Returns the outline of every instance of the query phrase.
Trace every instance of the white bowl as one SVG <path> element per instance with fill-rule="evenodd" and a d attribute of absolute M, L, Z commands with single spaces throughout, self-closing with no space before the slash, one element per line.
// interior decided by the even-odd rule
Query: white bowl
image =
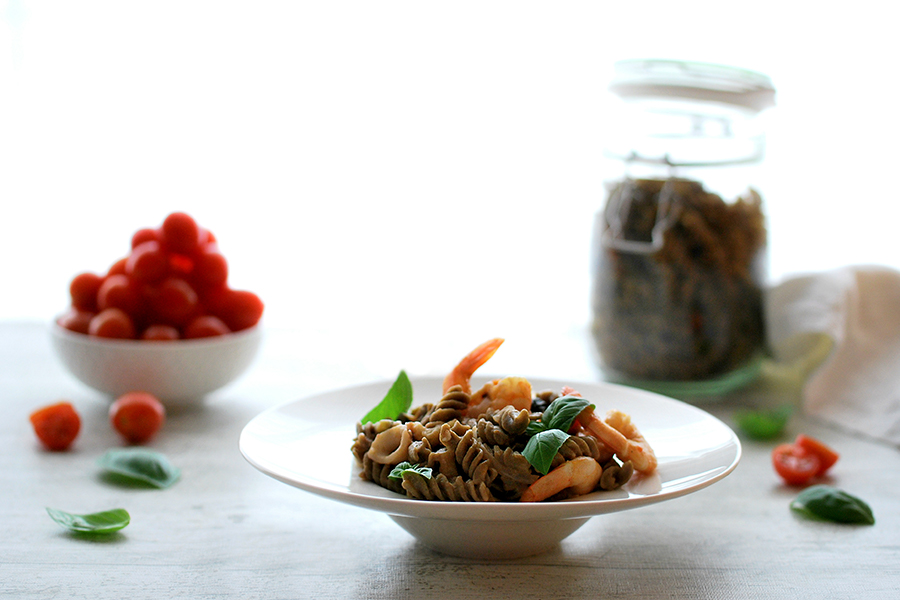
<path fill-rule="evenodd" d="M 741 457 L 741 444 L 731 428 L 701 409 L 649 392 L 606 383 L 577 383 L 532 378 L 534 389 L 558 389 L 571 384 L 603 412 L 612 407 L 630 414 L 655 451 L 660 466 L 654 475 L 634 479 L 619 490 L 595 493 L 559 502 L 524 503 L 518 502 L 488 502 L 478 503 L 414 500 L 363 480 L 349 448 L 355 436 L 355 423 L 382 399 L 392 383 L 382 382 L 338 390 L 288 403 L 265 411 L 245 425 L 238 444 L 245 459 L 264 474 L 295 487 L 336 501 L 385 513 L 426 547 L 449 555 L 481 559 L 510 559 L 539 554 L 556 546 L 594 516 L 632 509 L 690 494 L 715 483 L 733 471 Z M 413 378 L 414 406 L 440 398 L 443 378 L 425 377 Z"/>
<path fill-rule="evenodd" d="M 115 397 L 130 391 L 144 391 L 155 395 L 168 407 L 196 403 L 208 394 L 232 382 L 245 372 L 256 356 L 261 340 L 261 329 L 257 327 L 223 336 L 188 340 L 164 341 L 114 340 L 72 332 L 54 323 L 51 327 L 51 337 L 56 353 L 72 375 L 91 388 Z"/>

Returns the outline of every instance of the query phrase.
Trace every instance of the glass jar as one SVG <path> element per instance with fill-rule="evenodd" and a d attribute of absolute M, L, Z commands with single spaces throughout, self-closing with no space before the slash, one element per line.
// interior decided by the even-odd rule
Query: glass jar
<path fill-rule="evenodd" d="M 769 79 L 758 73 L 716 65 L 660 60 L 638 60 L 618 62 L 610 89 L 618 101 L 605 142 L 605 155 L 609 164 L 606 205 L 596 216 L 593 245 L 592 333 L 603 368 L 611 379 L 645 383 L 721 381 L 757 362 L 764 342 L 762 294 L 766 276 L 766 226 L 759 184 L 766 139 L 759 114 L 774 104 L 774 89 Z"/>

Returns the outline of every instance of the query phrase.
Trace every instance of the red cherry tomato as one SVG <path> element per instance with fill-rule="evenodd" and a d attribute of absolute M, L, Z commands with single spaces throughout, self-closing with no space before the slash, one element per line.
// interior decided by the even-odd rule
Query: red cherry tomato
<path fill-rule="evenodd" d="M 134 281 L 142 283 L 151 283 L 161 280 L 168 273 L 168 258 L 158 242 L 154 241 L 148 241 L 136 246 L 128 258 L 126 264 L 126 274 Z"/>
<path fill-rule="evenodd" d="M 125 275 L 113 275 L 106 278 L 99 288 L 97 298 L 97 306 L 100 311 L 110 308 L 117 308 L 130 315 L 136 314 L 139 303 L 139 296 L 134 286 L 129 278 Z"/>
<path fill-rule="evenodd" d="M 794 443 L 801 448 L 817 456 L 820 462 L 819 470 L 816 475 L 819 476 L 823 475 L 839 460 L 839 454 L 817 439 L 807 436 L 803 434 L 799 434 Z"/>
<path fill-rule="evenodd" d="M 188 255 L 192 254 L 198 247 L 200 239 L 200 231 L 198 225 L 192 217 L 182 212 L 175 212 L 167 216 L 162 225 L 162 238 L 165 245 L 173 252 Z"/>
<path fill-rule="evenodd" d="M 199 311 L 199 299 L 197 294 L 186 280 L 178 278 L 168 278 L 161 284 L 152 298 L 152 313 L 160 323 L 182 326 Z"/>
<path fill-rule="evenodd" d="M 816 455 L 801 447 L 794 444 L 780 444 L 772 451 L 772 460 L 774 468 L 786 483 L 793 485 L 802 485 L 808 482 L 819 473 L 821 462 Z"/>
<path fill-rule="evenodd" d="M 125 275 L 126 271 L 126 266 L 128 257 L 124 257 L 112 264 L 107 273 L 107 277 L 114 275 Z"/>
<path fill-rule="evenodd" d="M 169 325 L 159 324 L 149 325 L 142 333 L 141 336 L 141 340 L 156 341 L 172 341 L 180 339 L 180 334 L 177 328 Z"/>
<path fill-rule="evenodd" d="M 179 276 L 186 276 L 192 273 L 195 269 L 194 260 L 187 256 L 179 254 L 168 254 L 169 271 L 174 275 Z"/>
<path fill-rule="evenodd" d="M 79 310 L 96 312 L 97 308 L 97 295 L 104 278 L 96 274 L 87 272 L 76 275 L 70 283 L 70 294 L 72 306 Z"/>
<path fill-rule="evenodd" d="M 95 313 L 72 308 L 65 314 L 58 319 L 57 323 L 62 327 L 77 333 L 88 334 L 90 321 L 95 317 Z"/>
<path fill-rule="evenodd" d="M 260 298 L 252 292 L 241 290 L 233 290 L 225 288 L 209 296 L 209 304 L 210 312 L 217 316 L 233 331 L 239 331 L 256 325 L 262 317 L 264 305 Z"/>
<path fill-rule="evenodd" d="M 54 451 L 62 451 L 68 449 L 79 433 L 81 424 L 80 418 L 71 403 L 63 401 L 40 409 L 30 414 L 30 420 L 37 436 L 41 443 L 47 448 Z"/>
<path fill-rule="evenodd" d="M 227 334 L 231 332 L 225 323 L 215 316 L 207 315 L 203 315 L 192 320 L 184 329 L 184 339 L 191 339 L 213 337 Z"/>
<path fill-rule="evenodd" d="M 193 279 L 199 286 L 206 287 L 220 287 L 225 285 L 228 277 L 228 266 L 227 261 L 223 255 L 218 251 L 215 245 L 208 245 L 198 252 L 195 258 L 195 269 L 193 275 Z"/>
<path fill-rule="evenodd" d="M 130 316 L 120 309 L 114 308 L 109 308 L 102 311 L 93 317 L 89 323 L 88 334 L 99 337 L 119 339 L 131 339 L 135 338 L 136 334 L 135 326 Z"/>
<path fill-rule="evenodd" d="M 161 239 L 161 233 L 159 230 L 150 228 L 144 228 L 135 232 L 132 237 L 131 244 L 131 248 L 134 249 L 143 243 L 150 241 L 159 242 Z"/>
<path fill-rule="evenodd" d="M 124 437 L 126 441 L 132 444 L 143 444 L 155 435 L 162 426 L 165 420 L 165 409 L 162 403 L 154 396 L 148 393 L 135 391 L 124 394 L 115 400 L 110 407 L 109 413 L 110 421 L 114 429 Z"/>

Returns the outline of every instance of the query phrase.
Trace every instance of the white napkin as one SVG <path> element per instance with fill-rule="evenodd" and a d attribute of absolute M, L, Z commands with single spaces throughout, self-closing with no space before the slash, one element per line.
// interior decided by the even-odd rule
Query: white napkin
<path fill-rule="evenodd" d="M 900 446 L 900 272 L 880 266 L 858 266 L 788 279 L 769 291 L 766 308 L 769 343 L 778 362 L 795 366 L 807 375 L 802 391 L 802 407 L 805 413 L 822 419 L 840 427 Z"/>

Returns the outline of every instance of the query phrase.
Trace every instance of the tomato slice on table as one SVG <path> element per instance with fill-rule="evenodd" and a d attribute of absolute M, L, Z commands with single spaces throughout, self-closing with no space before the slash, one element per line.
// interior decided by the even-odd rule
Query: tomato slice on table
<path fill-rule="evenodd" d="M 820 462 L 820 467 L 817 475 L 823 475 L 836 463 L 839 458 L 839 454 L 822 442 L 816 439 L 799 433 L 794 444 L 817 456 Z"/>
<path fill-rule="evenodd" d="M 786 483 L 793 485 L 803 485 L 819 474 L 821 462 L 817 455 L 795 444 L 782 444 L 775 447 L 772 453 L 772 462 L 776 471 Z"/>

